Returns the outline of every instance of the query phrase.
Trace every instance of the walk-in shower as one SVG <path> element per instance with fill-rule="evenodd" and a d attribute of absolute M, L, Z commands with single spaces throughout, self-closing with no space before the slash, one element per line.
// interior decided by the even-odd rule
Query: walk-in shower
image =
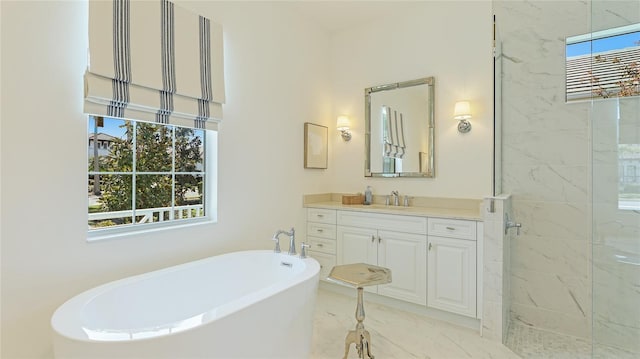
<path fill-rule="evenodd" d="M 508 268 L 504 295 L 510 311 L 510 324 L 505 343 L 523 358 L 640 358 L 640 2 L 636 0 L 619 0 L 513 1 L 493 0 L 498 32 L 496 85 L 494 89 L 495 107 L 495 192 L 510 194 L 514 219 L 522 223 L 521 235 L 509 238 Z"/>

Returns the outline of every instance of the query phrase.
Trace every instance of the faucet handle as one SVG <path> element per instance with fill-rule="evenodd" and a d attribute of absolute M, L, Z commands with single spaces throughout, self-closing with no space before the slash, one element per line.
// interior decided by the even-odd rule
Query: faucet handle
<path fill-rule="evenodd" d="M 301 249 L 300 258 L 303 259 L 307 257 L 306 250 L 306 248 L 310 248 L 312 246 L 303 242 L 302 242 L 301 245 Z"/>
<path fill-rule="evenodd" d="M 504 218 L 504 231 L 505 235 L 507 235 L 510 228 L 516 228 L 516 236 L 520 236 L 520 231 L 522 227 L 521 223 L 511 221 L 509 217 L 508 213 L 505 213 Z"/>
<path fill-rule="evenodd" d="M 276 253 L 280 253 L 281 251 L 279 242 L 279 238 L 277 234 L 273 236 L 272 240 L 275 241 L 275 245 L 274 252 Z"/>

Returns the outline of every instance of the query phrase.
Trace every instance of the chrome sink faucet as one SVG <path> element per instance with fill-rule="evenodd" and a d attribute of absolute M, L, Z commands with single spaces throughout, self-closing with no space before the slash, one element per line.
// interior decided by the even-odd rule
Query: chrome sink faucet
<path fill-rule="evenodd" d="M 279 239 L 279 235 L 282 234 L 288 235 L 290 238 L 290 242 L 288 254 L 291 255 L 295 255 L 297 254 L 295 246 L 295 231 L 293 227 L 292 227 L 290 231 L 280 230 L 276 231 L 272 239 L 276 242 L 276 246 L 273 252 L 280 253 Z"/>
<path fill-rule="evenodd" d="M 393 191 L 392 190 L 391 194 L 393 197 L 394 206 L 399 206 L 399 194 L 397 190 Z"/>

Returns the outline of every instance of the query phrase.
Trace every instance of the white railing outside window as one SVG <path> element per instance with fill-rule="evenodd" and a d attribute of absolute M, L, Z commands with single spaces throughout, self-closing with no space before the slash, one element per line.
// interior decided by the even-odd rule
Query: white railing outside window
<path fill-rule="evenodd" d="M 135 221 L 138 224 L 158 222 L 163 222 L 169 220 L 203 217 L 204 215 L 204 204 L 196 204 L 194 205 L 188 205 L 172 207 L 166 207 L 143 209 L 132 210 L 117 211 L 107 212 L 91 213 L 87 216 L 89 221 L 100 221 L 119 218 L 131 218 L 133 217 L 140 218 Z"/>

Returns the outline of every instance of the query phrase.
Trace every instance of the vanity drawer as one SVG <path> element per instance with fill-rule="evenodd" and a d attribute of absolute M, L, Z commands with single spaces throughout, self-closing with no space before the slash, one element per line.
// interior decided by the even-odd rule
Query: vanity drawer
<path fill-rule="evenodd" d="M 336 224 L 336 210 L 325 209 L 313 208 L 307 208 L 307 220 L 311 222 L 316 222 L 330 224 Z"/>
<path fill-rule="evenodd" d="M 337 219 L 338 225 L 365 228 L 374 228 L 384 230 L 394 231 L 406 233 L 423 234 L 427 234 L 427 219 L 423 217 L 369 213 L 353 211 L 338 211 L 338 217 Z"/>
<path fill-rule="evenodd" d="M 331 224 L 313 223 L 309 222 L 307 225 L 307 235 L 310 236 L 331 239 L 336 240 L 336 226 Z"/>
<path fill-rule="evenodd" d="M 445 237 L 456 238 L 471 240 L 476 240 L 476 221 L 435 218 L 428 218 L 428 235 L 432 235 Z"/>
<path fill-rule="evenodd" d="M 331 255 L 315 251 L 310 250 L 309 252 L 310 256 L 318 261 L 320 265 L 319 278 L 321 280 L 326 280 L 336 263 L 336 259 L 335 255 Z"/>
<path fill-rule="evenodd" d="M 309 237 L 307 239 L 310 243 L 311 247 L 314 251 L 321 252 L 328 254 L 336 254 L 336 241 L 331 239 L 322 238 L 314 237 Z"/>

